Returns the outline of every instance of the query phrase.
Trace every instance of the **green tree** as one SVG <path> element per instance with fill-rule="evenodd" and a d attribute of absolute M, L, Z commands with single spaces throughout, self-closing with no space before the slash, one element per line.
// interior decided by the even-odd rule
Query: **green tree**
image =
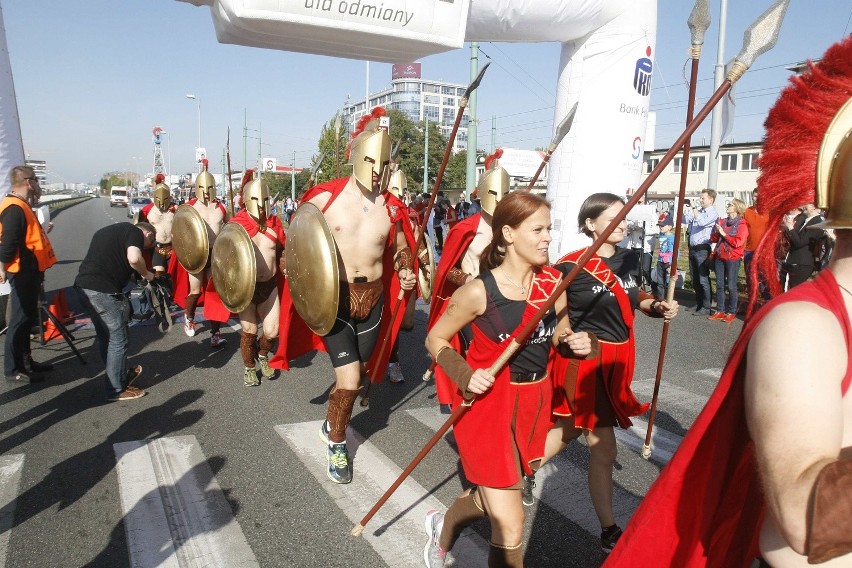
<path fill-rule="evenodd" d="M 444 185 L 449 188 L 464 189 L 466 182 L 466 167 L 467 153 L 465 149 L 452 155 L 449 160 L 444 175 Z"/>
<path fill-rule="evenodd" d="M 311 169 L 319 166 L 314 184 L 326 182 L 341 177 L 348 177 L 351 173 L 351 167 L 347 165 L 346 151 L 348 142 L 346 130 L 343 126 L 342 117 L 338 113 L 323 125 L 318 145 L 318 154 L 313 157 Z"/>

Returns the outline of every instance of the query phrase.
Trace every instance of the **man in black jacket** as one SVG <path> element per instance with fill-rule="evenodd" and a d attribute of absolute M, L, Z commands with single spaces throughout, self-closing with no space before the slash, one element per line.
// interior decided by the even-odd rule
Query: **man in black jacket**
<path fill-rule="evenodd" d="M 789 243 L 789 249 L 780 271 L 781 285 L 787 290 L 808 280 L 814 271 L 814 249 L 824 234 L 824 230 L 817 225 L 824 223 L 824 218 L 814 204 L 809 204 L 800 208 L 800 213 L 794 218 L 786 216 L 781 229 L 784 233 Z"/>

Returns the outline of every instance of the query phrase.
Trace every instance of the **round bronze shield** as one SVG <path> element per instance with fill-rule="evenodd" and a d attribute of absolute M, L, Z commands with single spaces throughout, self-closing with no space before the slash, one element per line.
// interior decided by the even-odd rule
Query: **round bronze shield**
<path fill-rule="evenodd" d="M 291 219 L 287 235 L 286 258 L 287 276 L 294 305 L 298 313 L 315 333 L 322 336 L 327 334 L 334 325 L 338 309 L 340 289 L 337 249 L 333 237 L 319 208 L 307 202 L 300 205 Z"/>
<path fill-rule="evenodd" d="M 191 205 L 185 204 L 178 207 L 174 217 L 172 229 L 173 239 L 173 248 L 179 262 L 188 273 L 197 274 L 204 270 L 208 261 L 209 251 L 209 245 L 207 224 L 198 212 Z"/>
<path fill-rule="evenodd" d="M 255 291 L 257 271 L 254 244 L 243 226 L 237 223 L 230 222 L 225 224 L 215 241 L 212 251 L 211 266 L 212 278 L 217 292 L 225 306 L 233 313 L 238 313 L 249 307 Z"/>
<path fill-rule="evenodd" d="M 418 284 L 422 298 L 425 303 L 430 303 L 436 271 L 435 250 L 432 242 L 428 234 L 423 237 L 428 256 L 427 260 L 420 259 L 420 265 L 418 273 Z"/>

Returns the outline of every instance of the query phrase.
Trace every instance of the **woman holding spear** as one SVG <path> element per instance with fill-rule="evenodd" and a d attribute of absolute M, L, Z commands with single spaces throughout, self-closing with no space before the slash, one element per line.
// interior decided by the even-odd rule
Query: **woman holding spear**
<path fill-rule="evenodd" d="M 543 197 L 523 191 L 505 196 L 496 207 L 493 218 L 493 240 L 483 251 L 479 277 L 461 287 L 452 295 L 448 308 L 427 336 L 426 345 L 431 354 L 457 386 L 454 406 L 476 397 L 476 401 L 463 419 L 453 426 L 466 478 L 477 487 L 458 498 L 445 514 L 432 511 L 427 515 L 426 526 L 430 539 L 424 551 L 425 564 L 431 568 L 443 566 L 445 553 L 451 549 L 464 527 L 485 516 L 491 519 L 492 531 L 488 563 L 492 567 L 522 567 L 524 510 L 521 498 L 522 476 L 531 474 L 542 458 L 550 420 L 553 385 L 548 372 L 553 342 L 570 342 L 571 348 L 579 352 L 591 348 L 587 336 L 571 337 L 563 332 L 567 325 L 566 301 L 562 298 L 548 311 L 536 329 L 505 368 L 494 377 L 487 368 L 559 285 L 560 272 L 547 266 L 550 241 L 550 205 Z M 473 339 L 464 358 L 452 348 L 450 342 L 462 328 L 471 324 Z"/>
<path fill-rule="evenodd" d="M 610 553 L 622 531 L 615 522 L 612 503 L 612 470 L 617 451 L 614 427 L 629 428 L 631 424 L 630 417 L 643 414 L 649 406 L 637 401 L 631 390 L 635 361 L 633 322 L 636 308 L 648 316 L 672 318 L 678 313 L 678 303 L 658 300 L 639 289 L 640 252 L 615 246 L 624 238 L 626 224 L 623 220 L 610 234 L 567 290 L 567 304 L 571 331 L 592 334 L 596 346 L 594 355 L 581 359 L 588 353 L 575 351 L 572 358 L 557 357 L 554 366 L 554 378 L 559 386 L 553 411 L 559 422 L 548 438 L 547 459 L 583 432 L 590 450 L 588 481 L 592 501 L 602 527 L 601 540 L 603 552 Z M 579 209 L 578 228 L 596 241 L 625 205 L 621 197 L 609 193 L 597 193 L 589 196 Z M 565 256 L 556 263 L 555 267 L 567 275 L 587 249 L 581 249 Z"/>

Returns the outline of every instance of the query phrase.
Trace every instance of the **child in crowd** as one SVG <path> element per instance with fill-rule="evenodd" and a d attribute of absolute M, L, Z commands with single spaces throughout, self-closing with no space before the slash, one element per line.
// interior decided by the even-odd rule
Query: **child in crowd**
<path fill-rule="evenodd" d="M 654 294 L 657 299 L 664 299 L 665 297 L 669 282 L 670 266 L 672 261 L 674 248 L 673 219 L 670 214 L 664 213 L 660 218 L 658 225 L 660 228 L 660 234 L 658 235 L 659 247 L 659 253 L 657 265 L 657 276 L 654 280 Z"/>

